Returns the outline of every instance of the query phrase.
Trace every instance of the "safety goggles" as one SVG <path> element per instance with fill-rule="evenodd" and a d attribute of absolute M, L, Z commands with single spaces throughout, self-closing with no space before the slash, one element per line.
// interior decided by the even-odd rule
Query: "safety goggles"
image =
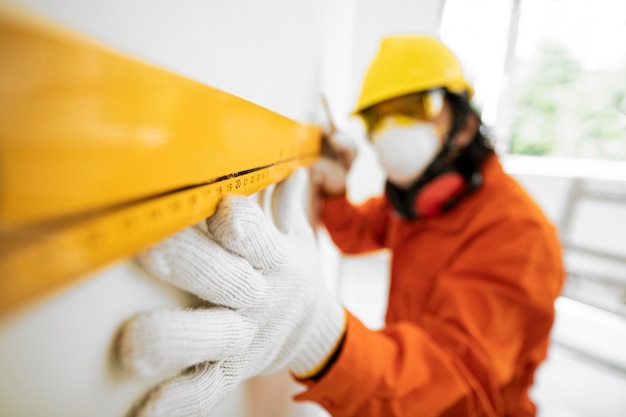
<path fill-rule="evenodd" d="M 445 90 L 441 89 L 435 89 L 416 93 L 386 101 L 366 109 L 361 112 L 361 117 L 364 122 L 367 132 L 370 135 L 375 132 L 385 118 L 389 116 L 404 116 L 415 120 L 426 121 L 430 121 L 440 115 L 444 106 Z"/>

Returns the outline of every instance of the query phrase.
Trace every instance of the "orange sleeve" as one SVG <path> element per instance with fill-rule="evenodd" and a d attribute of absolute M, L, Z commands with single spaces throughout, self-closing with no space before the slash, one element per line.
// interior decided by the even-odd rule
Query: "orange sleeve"
<path fill-rule="evenodd" d="M 463 416 L 532 415 L 520 412 L 519 408 L 511 410 L 507 398 L 524 398 L 535 368 L 545 358 L 554 311 L 553 304 L 561 289 L 563 274 L 558 239 L 539 224 L 494 222 L 479 233 L 476 239 L 438 279 L 419 324 L 411 322 L 397 322 L 379 331 L 368 330 L 354 317 L 350 316 L 343 349 L 334 366 L 317 382 L 308 384 L 308 390 L 295 399 L 320 402 L 334 417 L 447 416 Z"/>
<path fill-rule="evenodd" d="M 387 216 L 383 197 L 371 199 L 359 206 L 352 205 L 344 194 L 337 196 L 323 198 L 322 219 L 330 235 L 337 246 L 343 253 L 352 254 L 357 254 L 377 250 L 384 247 L 385 232 L 387 220 Z"/>
<path fill-rule="evenodd" d="M 451 405 L 467 391 L 463 379 L 455 372 L 453 362 L 440 349 L 423 329 L 409 323 L 399 323 L 376 332 L 368 329 L 354 316 L 349 315 L 346 337 L 343 348 L 335 364 L 319 381 L 306 383 L 308 390 L 294 397 L 298 401 L 315 401 L 327 409 L 333 417 L 372 417 L 405 416 L 436 416 L 436 412 Z"/>

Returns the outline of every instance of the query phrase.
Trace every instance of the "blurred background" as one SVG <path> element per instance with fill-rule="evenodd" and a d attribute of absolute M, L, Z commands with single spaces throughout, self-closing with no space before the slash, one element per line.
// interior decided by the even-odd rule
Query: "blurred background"
<path fill-rule="evenodd" d="M 524 185 L 558 227 L 564 246 L 568 280 L 563 296 L 557 302 L 557 316 L 549 358 L 540 369 L 533 393 L 541 417 L 620 417 L 626 415 L 626 109 L 626 4 L 623 0 L 316 0 L 179 0 L 1 0 L 28 9 L 127 54 L 243 98 L 300 122 L 326 123 L 319 96 L 327 97 L 335 123 L 355 140 L 361 151 L 349 178 L 349 196 L 357 202 L 381 191 L 384 179 L 371 150 L 365 142 L 361 122 L 349 117 L 365 69 L 383 34 L 419 32 L 440 35 L 457 54 L 476 89 L 475 105 L 492 134 L 506 170 Z M 115 330 L 124 319 L 144 309 L 184 304 L 184 296 L 146 276 L 128 259 L 83 279 L 78 284 L 0 318 L 0 415 L 5 417 L 40 416 L 123 416 L 134 399 L 157 381 L 135 379 L 112 366 L 111 351 Z M 387 254 L 343 258 L 320 230 L 320 249 L 324 278 L 349 309 L 371 328 L 382 327 L 387 293 Z M 285 373 L 250 380 L 219 405 L 213 416 L 326 416 L 325 412 L 314 404 L 291 404 L 288 398 L 300 389 Z"/>

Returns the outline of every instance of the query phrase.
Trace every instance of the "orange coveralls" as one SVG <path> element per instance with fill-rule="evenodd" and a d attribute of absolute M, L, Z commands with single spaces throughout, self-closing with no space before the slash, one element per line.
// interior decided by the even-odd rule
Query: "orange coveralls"
<path fill-rule="evenodd" d="M 550 331 L 554 317 L 554 301 L 560 293 L 564 280 L 561 249 L 556 230 L 532 199 L 515 180 L 504 172 L 497 157 L 492 155 L 483 165 L 483 185 L 443 216 L 415 221 L 404 220 L 392 215 L 383 197 L 374 198 L 357 207 L 350 204 L 345 196 L 324 199 L 323 220 L 336 245 L 346 254 L 359 254 L 384 248 L 392 250 L 391 279 L 385 327 L 379 331 L 369 330 L 349 313 L 347 332 L 342 350 L 333 366 L 317 381 L 304 381 L 308 389 L 294 398 L 299 401 L 317 401 L 335 417 L 448 416 L 534 416 L 536 409 L 528 394 L 537 367 L 546 358 Z"/>

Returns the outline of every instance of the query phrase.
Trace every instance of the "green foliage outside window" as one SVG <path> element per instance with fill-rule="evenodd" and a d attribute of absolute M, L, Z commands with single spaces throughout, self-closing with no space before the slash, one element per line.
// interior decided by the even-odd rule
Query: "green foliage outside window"
<path fill-rule="evenodd" d="M 596 158 L 619 160 L 626 160 L 626 68 L 620 71 L 602 70 L 585 70 L 568 53 L 565 49 L 557 45 L 545 45 L 540 52 L 539 63 L 520 86 L 511 139 L 511 152 L 517 154 Z"/>

